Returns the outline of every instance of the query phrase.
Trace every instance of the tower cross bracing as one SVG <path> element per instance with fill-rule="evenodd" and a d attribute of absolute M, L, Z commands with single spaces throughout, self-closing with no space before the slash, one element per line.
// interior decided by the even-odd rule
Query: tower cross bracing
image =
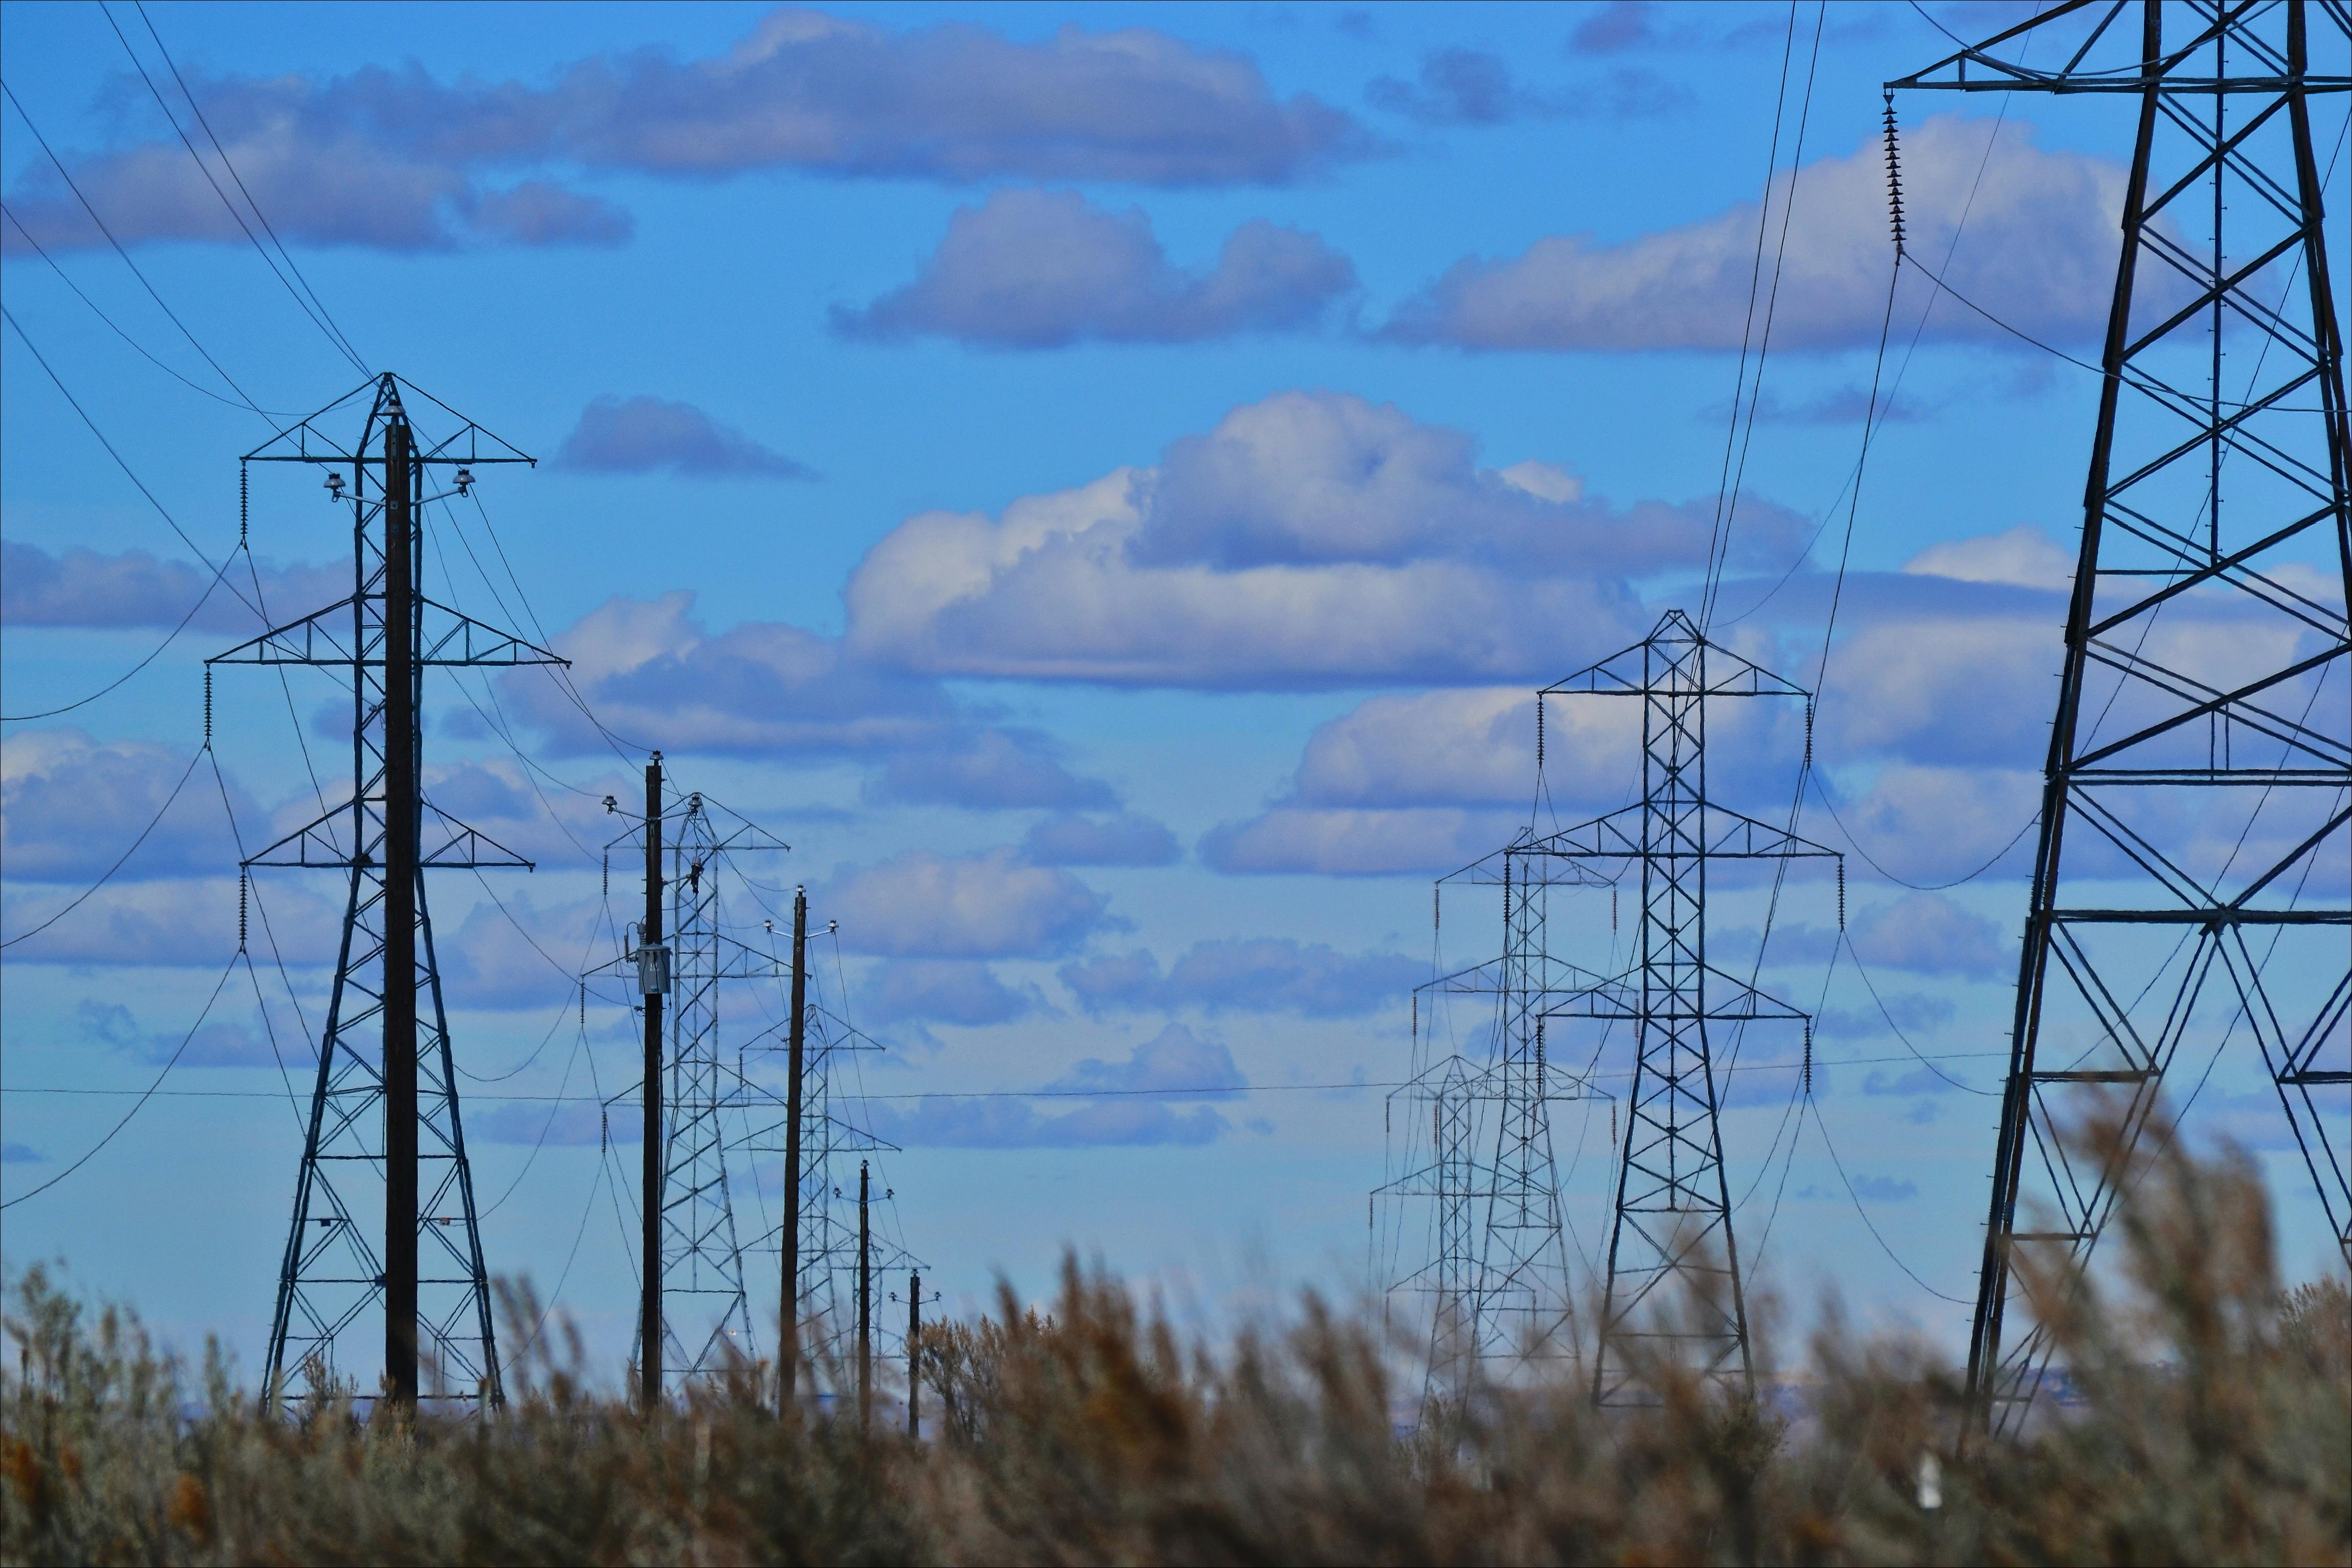
<path fill-rule="evenodd" d="M 1670 610 L 1644 641 L 1542 691 L 1542 698 L 1621 696 L 1643 702 L 1643 799 L 1636 804 L 1536 841 L 1532 848 L 1589 868 L 1610 868 L 1609 882 L 1639 865 L 1640 905 L 1633 969 L 1548 1003 L 1545 1016 L 1627 1022 L 1635 1031 L 1633 1072 L 1622 1142 L 1593 1376 L 1594 1399 L 1604 1406 L 1648 1403 L 1655 1396 L 1641 1377 L 1643 1359 L 1661 1355 L 1706 1378 L 1752 1383 L 1748 1327 L 1720 1133 L 1720 1088 L 1711 1024 L 1806 1023 L 1805 1015 L 1709 963 L 1706 944 L 1706 868 L 1715 861 L 1835 858 L 1834 852 L 1710 801 L 1706 788 L 1706 714 L 1710 700 L 1774 695 L 1811 702 L 1803 689 L 1707 641 L 1682 611 Z"/>
<path fill-rule="evenodd" d="M 351 510 L 354 555 L 353 593 L 208 660 L 208 664 L 302 666 L 336 672 L 351 683 L 352 783 L 349 798 L 244 861 L 244 866 L 338 870 L 345 877 L 345 910 L 266 1351 L 264 1404 L 296 1399 L 310 1381 L 375 1393 L 362 1370 L 380 1364 L 380 1387 L 393 1397 L 499 1402 L 502 1385 L 443 990 L 424 871 L 524 867 L 531 863 L 438 809 L 422 792 L 420 707 L 426 669 L 563 664 L 555 654 L 431 601 L 420 590 L 427 477 L 452 470 L 457 492 L 471 486 L 474 467 L 532 460 L 457 415 L 454 433 L 428 442 L 411 422 L 407 400 L 439 403 L 388 373 L 270 439 L 245 462 L 312 464 L 327 470 L 329 499 Z M 346 446 L 320 422 L 363 398 L 358 439 Z M 381 1324 L 382 1362 L 358 1346 L 371 1319 Z"/>
<path fill-rule="evenodd" d="M 2337 1 L 2064 4 L 1893 84 L 1892 89 L 2108 94 L 2132 100 L 2137 126 L 2120 213 L 2121 235 L 2042 796 L 1969 1358 L 1970 1386 L 1996 1427 L 2021 1421 L 2049 1371 L 2054 1345 L 2040 1321 L 2012 1322 L 2029 1279 L 2063 1293 L 2079 1287 L 2131 1175 L 2134 1146 L 2176 1075 L 2260 1071 L 2272 1085 L 2340 1250 L 2352 1261 L 2352 507 L 2341 321 L 2327 248 L 2326 148 L 2315 140 L 2314 108 L 2352 89 L 2352 12 Z M 2104 1113 L 2121 1134 L 2103 1154 L 2070 1145 L 2070 1131 Z"/>

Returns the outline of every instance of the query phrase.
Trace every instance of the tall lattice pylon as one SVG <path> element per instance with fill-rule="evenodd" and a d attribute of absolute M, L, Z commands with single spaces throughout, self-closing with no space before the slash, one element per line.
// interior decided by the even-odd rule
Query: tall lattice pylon
<path fill-rule="evenodd" d="M 1707 800 L 1705 744 L 1706 704 L 1726 697 L 1780 696 L 1811 702 L 1804 690 L 1706 641 L 1681 610 L 1667 611 L 1646 640 L 1544 690 L 1539 700 L 1593 696 L 1634 697 L 1643 703 L 1643 800 L 1637 804 L 1536 841 L 1530 851 L 1612 870 L 1611 881 L 1638 863 L 1642 904 L 1633 970 L 1548 1004 L 1545 1016 L 1629 1022 L 1636 1030 L 1634 1068 L 1618 1174 L 1593 1384 L 1596 1401 L 1604 1406 L 1648 1403 L 1654 1396 L 1640 1377 L 1640 1361 L 1659 1354 L 1707 1378 L 1752 1381 L 1748 1324 L 1719 1128 L 1720 1088 L 1710 1026 L 1774 1020 L 1810 1027 L 1805 1015 L 1707 962 L 1706 870 L 1712 861 L 1835 857 L 1832 852 Z"/>
<path fill-rule="evenodd" d="M 1426 1261 L 1392 1281 L 1391 1289 L 1427 1298 L 1431 1311 L 1430 1392 L 1448 1400 L 1478 1385 L 1534 1376 L 1580 1357 L 1569 1249 L 1570 1234 L 1552 1132 L 1552 1106 L 1585 1098 L 1590 1090 L 1578 1070 L 1560 1071 L 1548 1059 L 1546 1018 L 1552 1002 L 1592 987 L 1599 977 L 1556 956 L 1547 945 L 1552 887 L 1592 884 L 1596 880 L 1536 837 L 1530 826 L 1509 843 L 1439 883 L 1497 887 L 1503 909 L 1502 949 L 1498 957 L 1445 975 L 1419 988 L 1441 1009 L 1454 997 L 1475 998 L 1493 1008 L 1491 1031 L 1484 1059 L 1423 1061 L 1417 1022 L 1414 1078 L 1393 1100 L 1410 1103 L 1401 1172 L 1374 1196 L 1435 1202 Z M 1419 1145 L 1422 1101 L 1429 1103 L 1432 1144 L 1424 1160 Z"/>
<path fill-rule="evenodd" d="M 500 1374 L 424 870 L 527 866 L 530 863 L 450 817 L 422 796 L 420 702 L 425 669 L 564 663 L 553 654 L 429 600 L 420 590 L 428 475 L 450 470 L 457 493 L 471 486 L 475 466 L 531 460 L 457 415 L 450 433 L 432 440 L 412 424 L 403 393 L 446 409 L 387 373 L 275 436 L 244 461 L 307 463 L 326 468 L 328 499 L 349 506 L 354 538 L 354 593 L 216 656 L 210 664 L 296 665 L 341 672 L 352 685 L 352 786 L 349 799 L 245 861 L 245 866 L 336 869 L 347 877 L 346 908 L 264 1364 L 266 1404 L 295 1398 L 311 1378 L 361 1389 L 359 1369 L 374 1362 L 353 1343 L 372 1317 L 383 1322 L 383 1389 L 394 1397 L 500 1401 Z M 364 398 L 358 440 L 346 449 L 320 422 Z"/>
<path fill-rule="evenodd" d="M 1546 1015 L 1550 998 L 1574 988 L 1568 967 L 1554 959 L 1547 944 L 1550 889 L 1556 880 L 1580 883 L 1588 880 L 1571 865 L 1523 840 L 1499 852 L 1505 939 L 1497 988 L 1495 1049 L 1476 1088 L 1492 1108 L 1493 1153 L 1475 1198 L 1480 1233 L 1471 1315 L 1476 1354 L 1490 1363 L 1501 1356 L 1529 1364 L 1574 1360 L 1578 1354 L 1563 1206 L 1552 1134 L 1551 1106 L 1558 1100 L 1581 1098 L 1581 1083 L 1559 1080 L 1548 1062 Z"/>
<path fill-rule="evenodd" d="M 730 1177 L 724 1111 L 744 1098 L 739 1065 L 724 1059 L 719 1036 L 720 981 L 732 954 L 720 930 L 721 841 L 700 795 L 693 794 L 670 841 L 671 1036 L 667 1092 L 664 1097 L 666 1171 L 662 1192 L 666 1362 L 691 1375 L 757 1357 Z"/>
<path fill-rule="evenodd" d="M 2347 1002 L 2352 1000 L 2352 706 L 2347 706 L 2352 545 L 2342 332 L 2326 254 L 2322 163 L 2311 120 L 2313 98 L 2351 90 L 2352 16 L 2338 3 L 2065 5 L 1898 82 L 1893 88 L 2125 95 L 2137 111 L 2055 720 L 2052 730 L 1969 1364 L 1971 1386 L 1996 1427 L 2021 1420 L 2048 1371 L 2053 1343 L 2040 1322 L 2006 1336 L 2006 1314 L 2028 1280 L 2067 1292 L 2082 1280 L 2131 1170 L 2131 1151 L 2176 1063 L 2200 1080 L 2229 1053 L 2261 1059 L 2341 1248 L 2352 1261 L 2352 1172 L 2347 1169 Z M 2103 1097 L 2124 1134 L 2103 1157 L 2063 1142 Z M 2063 64 L 2022 64 L 2034 41 Z"/>

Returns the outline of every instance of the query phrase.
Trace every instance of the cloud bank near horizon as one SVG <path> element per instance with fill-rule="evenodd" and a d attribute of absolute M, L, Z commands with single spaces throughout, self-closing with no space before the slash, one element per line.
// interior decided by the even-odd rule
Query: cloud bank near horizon
<path fill-rule="evenodd" d="M 659 47 L 576 60 L 542 85 L 467 77 L 444 82 L 415 63 L 321 78 L 189 72 L 189 86 L 246 187 L 289 243 L 418 253 L 488 246 L 618 245 L 634 234 L 633 216 L 576 180 L 614 174 L 704 179 L 781 168 L 829 177 L 964 183 L 986 180 L 1108 181 L 1164 188 L 1293 184 L 1381 152 L 1381 143 L 1349 114 L 1306 93 L 1279 98 L 1254 61 L 1141 27 L 1096 32 L 1070 25 L 1034 43 L 959 21 L 900 30 L 788 5 L 765 14 L 724 54 L 685 58 Z M 60 151 L 73 180 L 124 245 L 172 241 L 243 244 L 243 229 L 174 137 L 161 136 L 100 152 Z M 9 191 L 8 206 L 36 242 L 55 251 L 107 244 L 53 167 L 41 163 Z M 12 226 L 0 241 L 9 253 L 29 248 Z"/>

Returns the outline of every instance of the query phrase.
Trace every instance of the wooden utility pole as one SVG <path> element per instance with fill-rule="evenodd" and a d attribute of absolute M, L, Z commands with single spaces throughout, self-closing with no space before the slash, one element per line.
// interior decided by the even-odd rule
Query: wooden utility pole
<path fill-rule="evenodd" d="M 796 1388 L 800 1263 L 803 1082 L 805 1042 L 807 903 L 804 886 L 795 887 L 788 1043 L 787 1120 L 783 1207 L 780 1241 L 782 1259 L 782 1292 L 779 1364 L 779 1416 L 790 1412 Z"/>
<path fill-rule="evenodd" d="M 665 1157 L 661 1095 L 663 1015 L 667 979 L 667 954 L 664 947 L 662 841 L 663 779 L 660 752 L 654 752 L 646 768 L 645 866 L 645 910 L 639 932 L 639 978 L 644 1011 L 642 1215 L 642 1281 L 640 1385 L 644 1408 L 650 1415 L 662 1398 L 663 1296 L 661 1241 Z"/>
<path fill-rule="evenodd" d="M 909 1306 L 907 1344 L 908 1348 L 908 1416 L 909 1438 L 920 1438 L 919 1396 L 919 1350 L 921 1325 L 921 1277 L 919 1271 L 909 1270 Z"/>
<path fill-rule="evenodd" d="M 385 1384 L 394 1404 L 413 1407 L 418 1394 L 419 1232 L 416 912 L 419 842 L 417 715 L 415 481 L 411 430 L 395 401 L 389 411 L 384 435 L 383 742 L 384 821 L 383 1057 L 386 1194 L 384 1243 Z"/>

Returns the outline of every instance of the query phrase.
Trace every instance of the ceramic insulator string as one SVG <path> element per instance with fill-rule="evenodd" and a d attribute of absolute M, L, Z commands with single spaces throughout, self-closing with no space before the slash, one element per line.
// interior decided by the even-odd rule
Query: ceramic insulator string
<path fill-rule="evenodd" d="M 1905 255 L 1906 231 L 1900 175 L 1897 124 L 1892 89 L 1888 89 L 1885 95 L 1885 144 L 1892 236 L 1898 260 Z"/>

